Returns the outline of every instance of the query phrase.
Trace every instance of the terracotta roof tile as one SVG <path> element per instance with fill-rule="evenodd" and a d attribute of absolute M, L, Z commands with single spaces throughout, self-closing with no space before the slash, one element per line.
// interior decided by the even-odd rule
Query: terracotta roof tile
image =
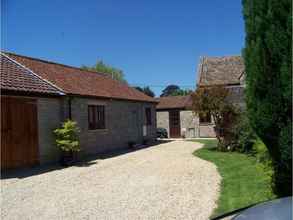
<path fill-rule="evenodd" d="M 16 62 L 2 54 L 0 54 L 1 64 L 0 73 L 1 71 L 1 89 L 9 91 L 17 91 L 35 93 L 61 95 L 62 91 L 52 85 L 39 77 L 26 68 L 22 66 Z"/>
<path fill-rule="evenodd" d="M 90 96 L 108 98 L 121 99 L 137 101 L 152 102 L 156 102 L 156 100 L 135 89 L 130 87 L 124 83 L 114 80 L 102 74 L 90 71 L 85 70 L 78 68 L 56 63 L 38 59 L 14 54 L 5 52 L 5 54 L 30 69 L 41 77 L 49 81 L 63 90 L 68 94 L 86 96 Z"/>
<path fill-rule="evenodd" d="M 202 58 L 199 66 L 198 75 L 199 78 L 198 83 L 199 86 L 220 85 L 224 85 L 239 84 L 240 82 L 240 77 L 244 72 L 244 64 L 243 60 L 241 56 L 225 56 L 223 57 L 204 57 Z"/>
<path fill-rule="evenodd" d="M 186 96 L 170 96 L 157 98 L 157 99 L 159 102 L 158 106 L 157 104 L 157 109 L 187 109 L 191 107 L 192 105 L 192 100 L 190 95 Z"/>

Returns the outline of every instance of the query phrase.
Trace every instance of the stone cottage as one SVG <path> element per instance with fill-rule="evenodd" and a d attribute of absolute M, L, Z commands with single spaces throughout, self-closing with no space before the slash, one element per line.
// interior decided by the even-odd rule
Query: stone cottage
<path fill-rule="evenodd" d="M 184 137 L 188 138 L 197 137 L 215 137 L 213 118 L 209 115 L 202 116 L 194 115 L 191 110 L 192 101 L 190 96 L 172 96 L 170 97 L 162 97 L 158 99 L 159 103 L 157 107 L 157 127 L 165 128 L 168 132 L 169 137 Z M 245 79 L 243 59 L 239 56 L 226 56 L 222 57 L 202 57 L 199 63 L 197 77 L 198 75 L 197 83 L 197 87 L 208 87 L 218 85 L 226 86 L 231 92 L 230 98 L 233 103 L 243 108 L 245 107 L 244 97 Z"/>
<path fill-rule="evenodd" d="M 145 140 L 152 140 L 156 138 L 156 116 L 155 107 L 158 101 L 124 84 L 112 79 L 103 74 L 83 70 L 79 68 L 6 52 L 1 52 L 1 168 L 14 168 L 56 161 L 59 159 L 59 151 L 55 145 L 52 131 L 59 126 L 64 120 L 69 119 L 76 121 L 81 130 L 80 137 L 82 154 L 94 154 L 102 152 L 126 148 L 129 142 L 141 143 Z"/>

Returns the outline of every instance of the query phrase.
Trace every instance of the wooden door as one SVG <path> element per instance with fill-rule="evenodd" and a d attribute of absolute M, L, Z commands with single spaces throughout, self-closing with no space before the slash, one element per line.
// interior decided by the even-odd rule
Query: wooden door
<path fill-rule="evenodd" d="M 38 164 L 38 138 L 37 115 L 37 104 L 35 99 L 18 98 L 10 97 L 1 97 L 1 169 L 15 168 L 29 166 L 33 165 Z"/>
<path fill-rule="evenodd" d="M 171 110 L 173 111 L 169 111 L 169 121 L 170 137 L 173 138 L 180 138 L 181 136 L 180 119 L 180 111 L 178 110 Z"/>

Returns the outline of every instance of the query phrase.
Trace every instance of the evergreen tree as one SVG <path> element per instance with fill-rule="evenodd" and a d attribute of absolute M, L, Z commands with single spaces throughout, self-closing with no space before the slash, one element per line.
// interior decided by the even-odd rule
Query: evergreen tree
<path fill-rule="evenodd" d="M 274 164 L 274 182 L 276 192 L 280 195 L 292 195 L 292 130 L 292 80 L 291 76 L 292 72 L 292 47 L 291 43 L 292 39 L 292 4 L 291 0 L 243 0 L 243 9 L 246 33 L 246 38 L 245 47 L 243 53 L 245 61 L 247 90 L 246 95 L 247 108 L 251 124 L 257 134 L 263 141 L 268 148 Z"/>

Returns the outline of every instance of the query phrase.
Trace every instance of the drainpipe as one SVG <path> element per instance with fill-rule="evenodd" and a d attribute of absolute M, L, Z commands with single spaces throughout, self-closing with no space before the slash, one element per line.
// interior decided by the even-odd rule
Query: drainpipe
<path fill-rule="evenodd" d="M 70 96 L 68 99 L 68 117 L 71 121 L 72 120 L 72 116 L 71 107 L 71 103 L 72 99 Z"/>

